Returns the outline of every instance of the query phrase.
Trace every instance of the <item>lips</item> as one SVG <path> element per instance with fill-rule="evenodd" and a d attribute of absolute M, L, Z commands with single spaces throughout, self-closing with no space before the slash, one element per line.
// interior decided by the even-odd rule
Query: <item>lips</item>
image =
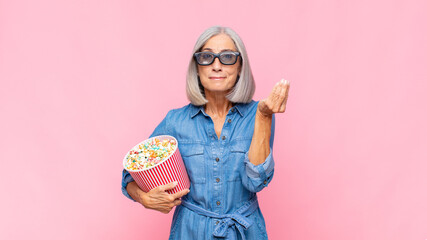
<path fill-rule="evenodd" d="M 215 80 L 219 80 L 227 78 L 225 77 L 209 77 L 209 79 Z"/>

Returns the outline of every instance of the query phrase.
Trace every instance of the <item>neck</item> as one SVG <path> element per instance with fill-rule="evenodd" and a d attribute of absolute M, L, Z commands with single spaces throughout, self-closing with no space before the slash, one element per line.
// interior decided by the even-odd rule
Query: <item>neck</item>
<path fill-rule="evenodd" d="M 229 110 L 233 105 L 233 103 L 229 101 L 226 97 L 227 92 L 221 93 L 214 93 L 205 90 L 205 95 L 208 102 L 205 106 L 205 111 L 209 116 L 214 117 L 225 117 Z"/>

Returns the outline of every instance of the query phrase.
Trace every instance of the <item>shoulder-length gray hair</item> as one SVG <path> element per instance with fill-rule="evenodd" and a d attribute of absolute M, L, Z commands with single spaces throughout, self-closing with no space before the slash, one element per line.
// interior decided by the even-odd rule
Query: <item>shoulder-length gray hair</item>
<path fill-rule="evenodd" d="M 198 106 L 206 104 L 208 101 L 204 95 L 204 89 L 198 77 L 197 64 L 194 58 L 194 53 L 199 52 L 210 38 L 219 34 L 223 33 L 229 36 L 233 40 L 235 45 L 241 56 L 241 69 L 240 76 L 236 82 L 237 82 L 230 93 L 226 97 L 228 100 L 234 103 L 248 103 L 251 101 L 255 91 L 255 84 L 249 62 L 245 47 L 241 39 L 236 32 L 231 29 L 232 28 L 217 26 L 213 26 L 204 31 L 200 36 L 197 41 L 192 52 L 191 58 L 188 69 L 186 79 L 186 92 L 188 98 L 192 104 Z"/>

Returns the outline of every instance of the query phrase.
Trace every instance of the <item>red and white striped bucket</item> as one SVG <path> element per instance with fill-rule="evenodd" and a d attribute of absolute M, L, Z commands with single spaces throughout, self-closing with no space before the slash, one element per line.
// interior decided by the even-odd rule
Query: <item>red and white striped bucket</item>
<path fill-rule="evenodd" d="M 177 146 L 174 152 L 167 158 L 162 161 L 156 165 L 142 170 L 131 170 L 126 168 L 125 164 L 130 151 L 126 155 L 123 161 L 123 165 L 125 169 L 129 172 L 137 184 L 145 193 L 156 187 L 167 184 L 176 181 L 179 183 L 171 190 L 167 190 L 168 194 L 173 194 L 183 190 L 190 188 L 190 181 L 183 161 L 178 148 L 178 141 L 172 136 L 166 135 L 156 136 L 141 142 L 130 150 L 134 149 L 139 145 L 151 140 L 151 139 L 156 138 L 162 141 L 166 139 L 172 139 L 177 142 Z"/>

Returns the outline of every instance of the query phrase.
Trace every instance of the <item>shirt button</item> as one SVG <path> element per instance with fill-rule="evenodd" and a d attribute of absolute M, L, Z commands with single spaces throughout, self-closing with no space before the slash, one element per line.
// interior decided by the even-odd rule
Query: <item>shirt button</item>
<path fill-rule="evenodd" d="M 218 225 L 219 223 L 218 219 L 215 223 L 215 225 Z"/>
<path fill-rule="evenodd" d="M 220 201 L 218 201 L 215 203 L 219 206 L 221 204 Z"/>
<path fill-rule="evenodd" d="M 267 180 L 266 180 L 262 183 L 267 184 Z"/>
<path fill-rule="evenodd" d="M 215 159 L 217 163 L 218 161 L 219 163 L 219 158 L 218 157 Z"/>
<path fill-rule="evenodd" d="M 234 112 L 236 110 L 233 108 L 232 107 L 231 112 Z"/>
<path fill-rule="evenodd" d="M 222 136 L 222 140 L 225 140 L 227 138 L 224 136 Z"/>
<path fill-rule="evenodd" d="M 220 178 L 216 178 L 216 182 L 220 182 Z"/>
<path fill-rule="evenodd" d="M 231 123 L 233 121 L 230 119 L 228 119 L 228 123 Z"/>

